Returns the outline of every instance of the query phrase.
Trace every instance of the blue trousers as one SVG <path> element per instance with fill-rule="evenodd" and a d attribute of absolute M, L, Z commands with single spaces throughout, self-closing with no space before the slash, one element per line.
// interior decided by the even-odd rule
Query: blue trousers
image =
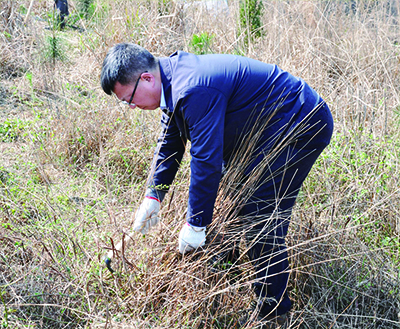
<path fill-rule="evenodd" d="M 333 120 L 327 104 L 325 104 L 309 118 L 297 126 L 293 124 L 292 129 L 288 134 L 293 134 L 282 142 L 282 135 L 280 141 L 276 140 L 273 147 L 263 150 L 259 155 L 254 165 L 260 164 L 264 159 L 268 159 L 267 163 L 262 165 L 263 171 L 257 188 L 241 210 L 240 217 L 248 229 L 245 235 L 248 255 L 256 271 L 256 280 L 254 284 L 254 290 L 259 299 L 262 314 L 280 315 L 290 310 L 291 302 L 288 296 L 287 287 L 289 276 L 289 264 L 285 241 L 291 216 L 292 209 L 301 186 L 319 155 L 329 143 L 332 135 L 333 127 Z M 282 146 L 278 153 L 276 147 L 280 142 Z"/>

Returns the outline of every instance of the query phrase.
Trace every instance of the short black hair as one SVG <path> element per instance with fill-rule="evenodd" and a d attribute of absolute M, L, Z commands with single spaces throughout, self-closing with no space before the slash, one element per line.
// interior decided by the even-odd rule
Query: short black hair
<path fill-rule="evenodd" d="M 136 44 L 130 43 L 120 43 L 110 48 L 103 62 L 101 74 L 101 84 L 102 88 L 106 94 L 111 95 L 114 89 L 116 82 L 118 82 L 123 85 L 126 85 L 134 81 L 141 72 L 154 70 L 158 64 L 158 59 L 155 57 L 148 51 L 144 48 Z"/>

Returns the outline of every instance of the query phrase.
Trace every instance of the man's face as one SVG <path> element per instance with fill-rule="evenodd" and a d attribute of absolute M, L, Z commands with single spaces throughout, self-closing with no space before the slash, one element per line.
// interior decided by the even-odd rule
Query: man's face
<path fill-rule="evenodd" d="M 143 110 L 154 110 L 160 107 L 161 89 L 161 83 L 158 82 L 152 73 L 145 72 L 140 75 L 137 80 L 132 83 L 127 85 L 123 85 L 118 82 L 115 83 L 114 92 L 120 101 L 125 101 L 133 109 L 137 107 Z"/>

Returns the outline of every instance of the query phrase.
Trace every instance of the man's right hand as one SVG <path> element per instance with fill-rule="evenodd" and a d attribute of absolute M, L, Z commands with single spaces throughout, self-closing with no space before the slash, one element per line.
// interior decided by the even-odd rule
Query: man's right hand
<path fill-rule="evenodd" d="M 156 198 L 150 197 L 145 197 L 145 198 L 137 211 L 135 216 L 135 220 L 133 230 L 140 232 L 143 234 L 147 234 L 149 232 L 150 228 L 158 224 L 159 220 L 158 213 L 160 209 L 160 202 Z"/>

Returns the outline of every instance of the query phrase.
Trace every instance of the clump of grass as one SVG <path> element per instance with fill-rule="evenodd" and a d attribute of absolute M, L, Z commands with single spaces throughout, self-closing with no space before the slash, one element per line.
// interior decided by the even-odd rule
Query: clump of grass
<path fill-rule="evenodd" d="M 93 0 L 78 0 L 77 2 L 77 6 L 79 13 L 83 18 L 88 19 L 92 16 L 95 10 L 93 2 Z"/>
<path fill-rule="evenodd" d="M 76 108 L 71 111 L 67 111 L 58 117 L 53 117 L 52 125 L 46 134 L 52 137 L 46 141 L 43 154 L 45 161 L 55 161 L 70 166 L 72 170 L 95 167 L 99 166 L 111 174 L 106 177 L 119 176 L 118 183 L 131 186 L 144 180 L 147 174 L 147 168 L 151 159 L 151 148 L 154 144 L 154 134 L 143 129 L 139 126 L 147 122 L 136 115 L 126 115 L 120 107 L 116 109 L 109 109 L 106 116 L 100 111 L 93 109 L 88 111 Z"/>
<path fill-rule="evenodd" d="M 333 233 L 323 229 L 318 225 L 313 229 L 319 229 L 319 233 L 311 232 L 300 224 L 295 222 L 292 229 L 296 233 L 291 236 L 293 245 L 292 253 L 292 276 L 291 293 L 297 304 L 292 320 L 294 325 L 299 325 L 301 322 L 310 327 L 317 328 L 337 326 L 341 328 L 360 328 L 372 326 L 395 328 L 399 321 L 399 280 L 397 270 L 389 264 L 387 256 L 383 250 L 376 249 L 372 250 L 361 240 L 354 237 L 359 227 L 355 226 Z M 314 236 L 311 240 L 310 234 Z"/>
<path fill-rule="evenodd" d="M 0 4 L 0 41 L 2 46 L 2 50 L 0 53 L 0 77 L 7 79 L 9 77 L 17 77 L 22 75 L 28 69 L 28 64 L 23 55 L 23 49 L 27 47 L 25 33 L 23 26 L 23 21 L 17 3 L 10 1 L 5 1 Z"/>

